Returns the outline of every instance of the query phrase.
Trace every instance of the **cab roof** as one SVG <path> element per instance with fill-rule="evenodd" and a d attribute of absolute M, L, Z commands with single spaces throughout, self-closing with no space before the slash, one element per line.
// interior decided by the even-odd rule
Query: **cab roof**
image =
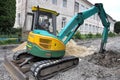
<path fill-rule="evenodd" d="M 35 7 L 37 6 L 33 6 L 32 9 L 32 11 L 37 11 L 39 8 L 39 11 L 45 12 L 53 14 L 57 16 L 60 14 L 55 11 L 43 8 L 38 7 L 40 6 Z"/>

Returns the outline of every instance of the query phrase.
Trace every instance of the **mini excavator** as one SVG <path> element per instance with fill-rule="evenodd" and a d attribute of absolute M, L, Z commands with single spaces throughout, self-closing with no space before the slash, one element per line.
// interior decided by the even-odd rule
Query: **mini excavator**
<path fill-rule="evenodd" d="M 55 11 L 42 8 L 38 7 L 40 6 L 34 7 L 36 6 L 32 7 L 32 11 L 33 13 L 32 15 L 33 17 L 31 30 L 28 36 L 26 48 L 25 50 L 20 50 L 15 52 L 13 56 L 13 60 L 10 60 L 6 57 L 5 56 L 4 64 L 7 70 L 18 80 L 29 80 L 29 78 L 25 75 L 27 72 L 31 72 L 35 78 L 37 80 L 43 80 L 48 78 L 52 76 L 61 71 L 65 71 L 78 65 L 79 61 L 79 59 L 78 57 L 70 56 L 64 56 L 65 54 L 66 45 L 75 33 L 80 26 L 81 25 L 85 22 L 83 21 L 88 18 L 97 13 L 98 13 L 99 16 L 104 27 L 103 33 L 102 34 L 102 38 L 100 50 L 101 53 L 105 51 L 105 45 L 107 42 L 109 28 L 110 24 L 107 18 L 107 15 L 104 10 L 102 3 L 98 3 L 94 5 L 94 6 L 87 10 L 76 14 L 72 18 L 62 30 L 56 35 L 56 17 L 60 14 Z"/>

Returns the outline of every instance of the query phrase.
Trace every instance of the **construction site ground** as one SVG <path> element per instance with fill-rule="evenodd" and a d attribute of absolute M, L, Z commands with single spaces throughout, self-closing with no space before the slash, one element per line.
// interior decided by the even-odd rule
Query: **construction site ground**
<path fill-rule="evenodd" d="M 78 66 L 74 68 L 64 72 L 61 72 L 47 80 L 120 80 L 120 37 L 115 37 L 113 38 L 109 38 L 107 43 L 106 48 L 107 51 L 103 54 L 98 53 L 100 45 L 100 43 L 101 39 L 82 40 L 75 40 L 77 43 L 77 47 L 74 46 L 72 47 L 68 45 L 70 49 L 67 50 L 67 53 L 72 52 L 70 55 L 72 54 L 73 55 L 78 56 L 80 61 L 79 62 Z M 3 63 L 4 59 L 4 55 L 6 54 L 8 56 L 12 56 L 12 52 L 11 50 L 17 46 L 19 45 L 9 45 L 7 46 L 0 46 L 0 80 L 12 80 L 8 73 L 5 69 L 2 63 Z M 34 80 L 33 76 L 30 80 Z M 72 50 L 72 51 L 69 50 L 73 49 Z M 80 50 L 82 51 L 80 52 L 79 50 Z M 80 48 L 78 49 L 76 48 Z"/>

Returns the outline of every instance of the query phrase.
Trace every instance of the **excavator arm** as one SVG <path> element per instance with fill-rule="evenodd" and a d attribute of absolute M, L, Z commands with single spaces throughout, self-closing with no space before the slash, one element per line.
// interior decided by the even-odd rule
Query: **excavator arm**
<path fill-rule="evenodd" d="M 99 4 L 95 4 L 94 6 L 87 10 L 83 12 L 79 13 L 76 14 L 69 22 L 60 32 L 58 35 L 58 38 L 62 40 L 63 40 L 64 44 L 68 44 L 67 43 L 72 37 L 75 33 L 81 24 L 82 25 L 84 22 L 84 20 L 97 13 L 98 13 L 99 16 L 101 20 L 104 27 L 104 29 L 102 35 L 102 39 L 100 49 L 99 53 L 100 52 L 104 52 L 105 48 L 105 44 L 107 43 L 108 33 L 110 24 L 107 18 L 107 15 L 103 7 L 103 4 L 101 3 L 97 3 Z M 67 39 L 66 37 L 67 35 Z"/>

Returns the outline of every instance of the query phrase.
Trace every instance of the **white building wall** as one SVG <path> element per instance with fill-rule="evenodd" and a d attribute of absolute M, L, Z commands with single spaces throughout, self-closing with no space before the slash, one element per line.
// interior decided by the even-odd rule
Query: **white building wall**
<path fill-rule="evenodd" d="M 63 4 L 62 0 L 57 0 L 57 4 L 52 4 L 52 0 L 46 0 L 48 1 L 44 0 L 39 0 L 35 2 L 34 0 L 29 0 L 29 3 L 26 5 L 28 6 L 27 11 L 30 12 L 31 12 L 31 10 L 32 6 L 36 6 L 39 5 L 40 7 L 52 10 L 56 11 L 61 14 L 57 17 L 57 30 L 60 30 L 62 27 L 61 22 L 62 24 L 62 17 L 66 17 L 66 22 L 68 22 L 70 18 L 74 15 L 74 7 L 73 6 L 75 5 L 70 3 L 74 3 L 74 0 L 69 0 L 67 3 L 67 7 L 63 7 L 63 6 L 62 2 Z"/>
<path fill-rule="evenodd" d="M 57 4 L 53 4 L 52 1 L 53 0 L 35 0 L 37 1 L 33 0 L 19 0 L 21 2 L 18 2 L 18 0 L 15 1 L 17 1 L 16 13 L 16 20 L 15 25 L 17 28 L 19 24 L 20 27 L 27 27 L 23 29 L 30 30 L 31 26 L 30 27 L 31 23 L 31 18 L 30 16 L 26 16 L 27 12 L 31 12 L 31 10 L 32 6 L 36 6 L 38 5 L 43 8 L 50 9 L 58 12 L 59 13 L 61 14 L 57 17 L 57 29 L 59 32 L 62 27 L 62 18 L 66 18 L 66 23 L 75 15 L 74 8 L 75 2 L 78 2 L 79 4 L 79 12 L 81 12 L 87 9 L 88 9 L 94 5 L 90 4 L 85 0 L 67 0 L 67 7 L 63 7 L 63 0 L 57 0 Z M 97 14 L 94 15 L 84 21 L 84 23 L 79 29 L 79 31 L 83 34 L 94 33 L 92 34 L 98 33 L 102 33 L 103 29 L 103 27 L 101 23 L 100 19 Z M 113 30 L 114 21 L 110 18 L 110 22 L 112 22 L 111 25 L 110 30 L 114 31 Z M 18 13 L 20 13 L 20 20 L 18 14 Z M 27 25 L 24 24 L 26 23 Z"/>
<path fill-rule="evenodd" d="M 25 18 L 26 10 L 25 12 L 26 8 L 26 0 L 16 0 L 16 15 L 14 27 L 16 28 L 19 27 L 23 27 L 24 26 Z"/>
<path fill-rule="evenodd" d="M 21 2 L 17 0 L 16 1 L 16 13 L 15 17 L 16 15 L 15 20 L 14 28 L 19 28 L 20 27 L 19 24 L 20 26 L 19 22 L 19 18 L 18 13 L 20 12 L 20 8 L 19 5 Z"/>
<path fill-rule="evenodd" d="M 110 31 L 113 32 L 114 32 L 114 25 L 116 21 L 114 20 L 109 16 L 108 15 L 108 19 L 110 23 Z"/>
<path fill-rule="evenodd" d="M 80 29 L 79 29 L 82 34 L 86 34 L 91 33 L 95 34 L 98 33 L 102 33 L 103 27 L 101 23 L 100 19 L 97 13 L 96 14 L 92 16 L 85 20 L 83 24 Z M 85 1 L 87 0 L 79 0 L 80 8 L 80 12 L 84 11 L 92 7 L 93 5 L 88 3 L 88 2 Z"/>

